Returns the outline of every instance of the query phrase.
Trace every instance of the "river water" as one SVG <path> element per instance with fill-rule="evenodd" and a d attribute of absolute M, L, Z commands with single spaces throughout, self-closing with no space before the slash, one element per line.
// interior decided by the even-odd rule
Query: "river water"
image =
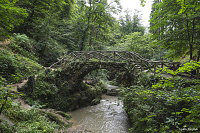
<path fill-rule="evenodd" d="M 83 108 L 77 110 L 71 113 L 72 117 L 73 124 L 71 133 L 72 132 L 75 133 L 127 133 L 128 131 L 128 121 L 127 116 L 123 108 L 123 104 L 121 100 L 120 101 L 117 97 L 111 96 L 103 95 L 100 104 Z"/>

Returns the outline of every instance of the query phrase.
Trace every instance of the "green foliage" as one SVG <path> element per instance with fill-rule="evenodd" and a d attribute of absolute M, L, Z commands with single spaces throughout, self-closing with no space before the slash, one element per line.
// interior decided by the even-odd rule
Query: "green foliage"
<path fill-rule="evenodd" d="M 44 108 L 45 107 L 52 108 L 60 110 L 65 109 L 70 108 L 69 103 L 70 98 L 73 97 L 72 94 L 69 93 L 69 88 L 66 80 L 63 81 L 61 77 L 60 76 L 60 71 L 52 71 L 48 73 L 45 72 L 38 75 L 36 80 L 34 84 L 33 93 L 32 91 L 31 95 L 25 95 L 25 98 L 26 100 L 30 105 Z M 26 94 L 27 94 L 30 87 L 31 86 L 25 86 L 23 90 L 22 91 Z"/>
<path fill-rule="evenodd" d="M 105 91 L 107 89 L 107 85 L 104 80 L 100 80 L 96 85 L 95 83 L 95 87 L 100 90 Z"/>
<path fill-rule="evenodd" d="M 32 60 L 28 58 L 21 56 L 22 55 L 29 57 L 28 56 L 32 54 L 27 53 L 31 51 L 25 51 L 28 50 L 30 48 L 29 43 L 28 44 L 29 40 L 26 36 L 20 36 L 20 35 L 16 37 L 17 42 L 16 40 L 17 45 L 15 45 L 18 49 L 13 48 L 15 47 L 4 48 L 6 49 L 0 49 L 0 113 L 2 113 L 2 111 L 6 110 L 12 107 L 13 101 L 13 97 L 14 99 L 17 95 L 14 93 L 12 91 L 13 88 L 8 85 L 9 84 L 17 83 L 30 76 L 37 74 L 42 68 L 41 66 Z M 9 51 L 10 49 L 11 48 L 15 49 L 12 51 L 14 52 Z M 13 45 L 11 44 L 9 45 L 15 46 Z M 27 46 L 26 44 L 27 42 Z"/>
<path fill-rule="evenodd" d="M 19 33 L 13 38 L 13 42 L 10 46 L 12 50 L 24 56 L 32 59 L 36 61 L 38 59 L 39 63 L 45 66 L 49 66 L 55 62 L 56 62 L 59 57 L 65 52 L 67 52 L 67 48 L 74 44 L 73 29 L 70 27 L 73 27 L 71 23 L 69 26 L 69 19 L 73 10 L 74 10 L 75 2 L 74 0 L 45 0 L 41 1 L 33 0 L 35 1 L 25 0 L 19 0 L 15 2 L 17 6 L 24 9 L 29 14 L 25 20 L 22 24 L 14 28 L 13 33 Z"/>
<path fill-rule="evenodd" d="M 32 97 L 33 99 L 41 101 L 41 104 L 49 103 L 51 100 L 52 102 L 55 96 L 58 92 L 58 87 L 55 85 L 58 83 L 56 83 L 58 79 L 57 80 L 56 74 L 55 72 L 51 72 L 47 74 L 43 73 L 41 73 L 38 77 L 35 83 L 36 87 L 35 85 L 34 92 L 32 93 Z"/>
<path fill-rule="evenodd" d="M 199 68 L 199 62 L 190 62 L 185 64 L 176 71 L 172 73 L 172 71 L 167 68 L 163 69 L 163 73 L 173 74 L 174 76 L 169 78 L 159 77 L 161 76 L 155 77 L 146 75 L 142 75 L 138 82 L 137 86 L 133 86 L 129 88 L 124 88 L 122 92 L 122 96 L 124 97 L 124 104 L 126 112 L 127 112 L 131 122 L 131 127 L 130 132 L 139 132 L 143 133 L 148 132 L 182 132 L 185 128 L 187 131 L 192 128 L 193 132 L 199 130 L 200 121 L 199 110 L 200 81 L 199 79 L 191 80 L 181 78 L 175 75 L 184 72 L 188 72 L 193 71 Z M 155 85 L 152 85 L 153 81 Z"/>
<path fill-rule="evenodd" d="M 120 22 L 121 28 L 120 26 L 121 34 L 124 35 L 122 36 L 127 35 L 131 33 L 137 32 L 141 32 L 143 36 L 145 29 L 145 27 L 141 25 L 139 14 L 139 11 L 136 10 L 134 13 L 134 14 L 132 17 L 131 15 L 128 10 L 127 12 L 126 10 L 126 12 L 125 16 L 120 18 Z"/>
<path fill-rule="evenodd" d="M 22 34 L 16 34 L 16 35 L 12 37 L 12 42 L 13 43 L 9 44 L 9 48 L 15 53 L 19 54 L 23 56 L 31 59 L 35 61 L 37 61 L 38 60 L 36 56 L 35 58 L 36 54 L 36 52 L 34 46 L 34 42 L 28 37 L 24 34 L 20 35 Z"/>
<path fill-rule="evenodd" d="M 19 0 L 12 0 L 14 1 L 6 0 L 2 0 L 0 3 L 0 19 L 1 17 L 0 24 L 0 36 L 5 35 L 7 35 L 9 31 L 10 31 L 16 26 L 22 23 L 25 17 L 27 17 L 28 14 L 27 14 L 26 10 L 15 5 L 17 4 L 15 3 Z"/>
<path fill-rule="evenodd" d="M 112 46 L 110 49 L 125 51 L 132 51 L 137 53 L 143 57 L 147 59 L 149 59 L 154 60 L 159 58 L 159 55 L 156 53 L 158 53 L 160 49 L 156 46 L 153 44 L 156 42 L 151 39 L 152 35 L 150 34 L 144 34 L 143 36 L 141 32 L 135 32 L 124 36 L 125 37 L 121 38 L 121 42 L 116 44 L 115 45 L 112 49 Z"/>
<path fill-rule="evenodd" d="M 147 0 L 139 0 L 141 1 L 141 4 L 144 8 L 146 1 Z"/>
<path fill-rule="evenodd" d="M 13 104 L 12 108 L 4 112 L 8 117 L 16 123 L 14 128 L 12 132 L 16 132 L 16 131 L 20 133 L 36 133 L 40 132 L 45 133 L 53 133 L 55 129 L 61 128 L 60 127 L 60 126 L 54 122 L 52 122 L 46 117 L 47 116 L 43 114 L 37 109 L 31 109 L 27 110 L 20 108 L 18 104 L 14 103 L 16 104 Z"/>
<path fill-rule="evenodd" d="M 66 51 L 67 53 L 67 50 L 62 45 L 58 44 L 55 40 L 51 39 L 45 42 L 45 41 L 38 42 L 36 45 L 36 49 L 38 52 L 39 59 L 39 63 L 45 66 L 49 66 L 58 61 L 57 60 L 57 59 L 62 56 Z"/>
<path fill-rule="evenodd" d="M 168 50 L 168 56 L 173 58 L 178 57 L 183 57 L 183 59 L 186 55 L 190 55 L 190 60 L 194 60 L 199 61 L 200 53 L 199 49 L 199 45 L 195 45 L 199 43 L 199 37 L 200 30 L 199 26 L 200 24 L 198 20 L 200 15 L 199 12 L 200 8 L 199 7 L 199 2 L 196 0 L 161 0 L 163 1 L 158 0 L 154 0 L 154 3 L 152 7 L 151 19 L 150 20 L 151 23 L 150 30 L 153 34 L 153 38 L 158 40 L 157 45 L 161 46 L 166 49 Z"/>
<path fill-rule="evenodd" d="M 6 84 L 6 79 L 1 76 L 0 77 L 0 87 L 7 85 Z"/>
<path fill-rule="evenodd" d="M 76 13 L 76 17 L 73 18 L 72 21 L 74 23 L 75 37 L 76 41 L 75 44 L 78 44 L 78 50 L 88 50 L 86 49 L 92 50 L 96 49 L 94 50 L 104 49 L 107 42 L 108 43 L 110 39 L 109 36 L 111 34 L 111 28 L 113 25 L 115 20 L 112 16 L 111 13 L 115 12 L 118 10 L 119 6 L 119 1 L 117 0 L 109 4 L 108 4 L 107 0 L 103 0 L 99 1 L 92 0 L 90 1 L 78 1 L 77 11 Z M 113 5 L 117 5 L 118 6 L 113 6 Z"/>
<path fill-rule="evenodd" d="M 13 133 L 14 129 L 13 127 L 8 124 L 9 123 L 0 119 L 0 132 L 5 133 Z"/>
<path fill-rule="evenodd" d="M 42 19 L 47 20 L 49 15 L 53 17 L 53 19 L 57 19 L 58 19 L 62 16 L 63 17 L 68 16 L 70 12 L 71 6 L 74 0 L 54 0 L 56 1 L 48 0 L 38 1 L 22 0 L 18 0 L 17 3 L 18 6 L 24 8 L 29 14 L 27 18 L 24 23 L 15 29 L 15 30 L 21 32 L 19 33 L 24 33 L 29 35 L 37 32 L 35 28 L 35 24 L 38 24 L 38 26 L 42 26 L 44 23 L 40 20 Z M 50 22 L 55 21 L 53 20 Z M 22 28 L 23 30 L 20 29 Z"/>
<path fill-rule="evenodd" d="M 12 105 L 13 99 L 14 98 L 18 95 L 16 94 L 11 93 L 11 89 L 13 88 L 9 87 L 6 87 L 0 86 L 0 116 L 1 114 L 4 110 L 5 110 L 9 109 Z"/>
<path fill-rule="evenodd" d="M 73 117 L 69 114 L 61 111 L 57 111 L 58 114 L 64 117 L 68 120 L 72 118 Z"/>
<path fill-rule="evenodd" d="M 194 70 L 198 70 L 200 67 L 200 62 L 192 61 L 189 62 L 184 64 L 184 66 L 179 68 L 177 71 L 179 71 L 176 73 L 190 72 Z"/>
<path fill-rule="evenodd" d="M 156 72 L 162 72 L 162 73 L 174 75 L 174 76 L 181 73 L 188 73 L 192 71 L 198 70 L 200 67 L 200 62 L 192 61 L 186 63 L 181 67 L 180 67 L 175 71 L 168 69 L 170 68 L 165 67 L 157 70 Z M 197 73 L 197 77 L 199 74 L 200 73 Z"/>
<path fill-rule="evenodd" d="M 67 77 L 67 76 L 63 70 L 56 70 L 46 73 L 42 73 L 38 75 L 34 85 L 35 86 L 31 95 L 26 95 L 25 96 L 26 101 L 31 105 L 43 108 L 53 108 L 58 110 L 69 111 L 82 107 L 89 105 L 94 104 L 98 101 L 100 101 L 100 97 L 103 91 L 103 83 L 100 82 L 96 87 L 82 83 L 81 82 L 76 84 L 76 86 L 75 87 L 74 81 Z M 28 90 L 29 90 L 30 86 L 26 86 L 23 90 L 24 93 L 27 94 Z M 96 97 L 98 100 L 95 101 Z"/>
<path fill-rule="evenodd" d="M 11 52 L 6 50 L 0 49 L 0 73 L 1 77 L 5 79 L 7 83 L 14 83 L 18 82 L 24 78 L 28 77 L 37 73 L 38 73 L 39 70 L 41 70 L 41 66 L 35 62 L 27 58 L 21 56 L 17 54 L 15 54 Z"/>

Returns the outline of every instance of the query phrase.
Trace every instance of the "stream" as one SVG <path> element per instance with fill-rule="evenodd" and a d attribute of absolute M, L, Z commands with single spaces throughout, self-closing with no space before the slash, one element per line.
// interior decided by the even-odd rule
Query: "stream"
<path fill-rule="evenodd" d="M 77 110 L 73 112 L 71 112 L 73 124 L 72 128 L 74 128 L 72 133 L 127 133 L 128 131 L 128 121 L 127 116 L 123 108 L 123 104 L 121 100 L 114 96 L 111 96 L 103 95 L 100 104 L 83 108 Z"/>

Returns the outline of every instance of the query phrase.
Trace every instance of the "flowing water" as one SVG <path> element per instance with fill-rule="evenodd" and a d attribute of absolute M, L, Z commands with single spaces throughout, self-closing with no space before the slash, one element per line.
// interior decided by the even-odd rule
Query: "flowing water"
<path fill-rule="evenodd" d="M 98 133 L 127 133 L 128 131 L 128 123 L 127 116 L 124 110 L 123 109 L 123 105 L 122 101 L 117 98 L 118 97 L 103 95 L 100 104 L 93 106 L 82 108 L 71 113 L 72 117 L 73 125 L 74 129 L 76 126 L 77 130 L 76 128 L 77 131 L 73 131 L 73 133 Z"/>

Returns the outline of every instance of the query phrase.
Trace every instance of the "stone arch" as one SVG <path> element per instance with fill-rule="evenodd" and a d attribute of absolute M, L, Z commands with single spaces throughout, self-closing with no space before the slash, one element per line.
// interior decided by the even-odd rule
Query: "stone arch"
<path fill-rule="evenodd" d="M 124 63 L 106 62 L 82 62 L 76 63 L 75 62 L 63 68 L 64 69 L 62 73 L 63 73 L 63 76 L 67 77 L 67 79 L 72 81 L 74 84 L 74 86 L 77 86 L 85 79 L 83 78 L 91 72 L 98 69 L 105 69 L 111 72 L 115 71 L 122 72 L 122 71 L 125 72 L 130 75 L 137 69 L 133 64 Z M 134 77 L 129 77 L 129 79 L 132 78 Z M 129 81 L 131 81 L 130 79 Z"/>
<path fill-rule="evenodd" d="M 70 80 L 76 84 L 80 83 L 87 74 L 92 71 L 96 69 L 111 69 L 111 68 L 125 71 L 129 73 L 132 73 L 128 71 L 143 70 L 148 70 L 152 72 L 153 73 L 155 73 L 156 68 L 171 67 L 173 66 L 173 68 L 178 67 L 180 63 L 178 62 L 173 62 L 155 61 L 151 61 L 146 59 L 142 57 L 136 53 L 127 51 L 74 51 L 65 56 L 57 62 L 51 65 L 49 68 L 52 68 L 61 67 L 62 70 L 61 77 L 67 80 Z M 127 69 L 128 67 L 132 67 L 131 69 Z"/>

